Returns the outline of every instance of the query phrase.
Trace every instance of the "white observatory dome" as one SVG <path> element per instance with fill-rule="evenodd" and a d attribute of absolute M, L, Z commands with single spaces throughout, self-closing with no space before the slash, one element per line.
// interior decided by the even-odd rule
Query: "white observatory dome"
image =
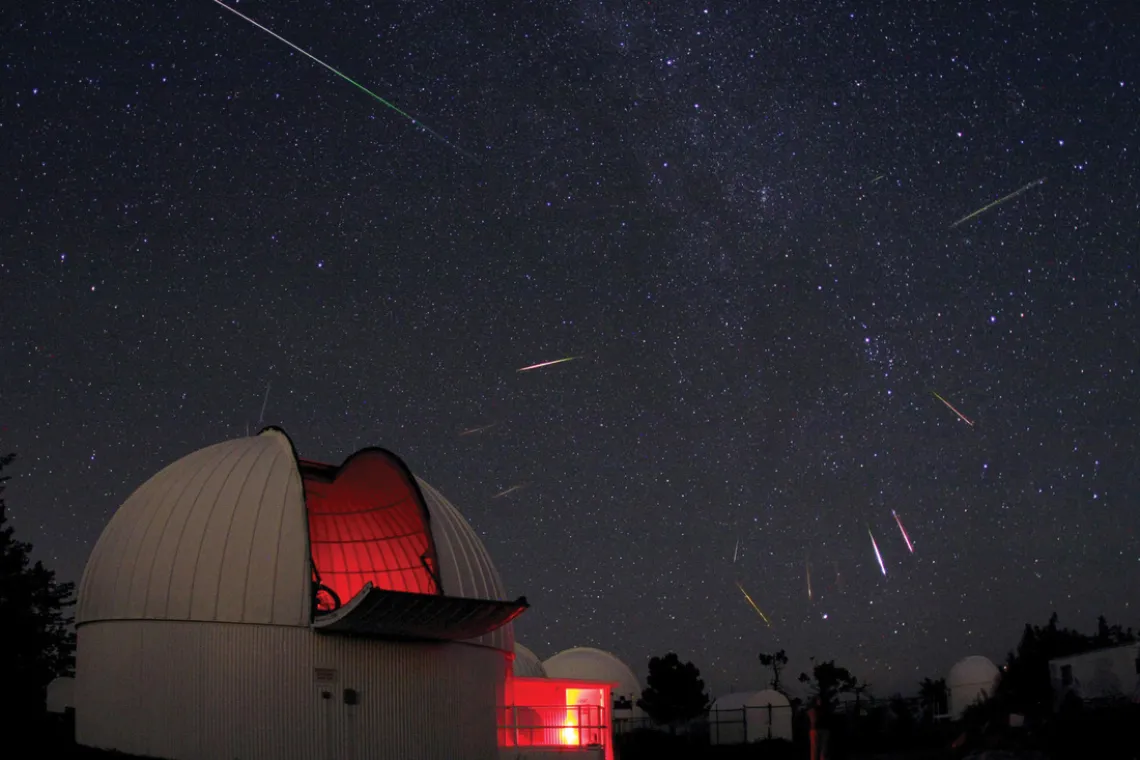
<path fill-rule="evenodd" d="M 630 700 L 634 704 L 633 713 L 637 717 L 644 713 L 635 705 L 641 696 L 642 689 L 638 679 L 631 669 L 615 656 L 599 649 L 587 647 L 579 647 L 562 651 L 543 662 L 548 677 L 601 681 L 615 683 L 612 693 L 615 700 L 622 698 Z"/>
<path fill-rule="evenodd" d="M 1000 672 L 991 660 L 983 656 L 976 655 L 963 658 L 950 669 L 948 679 L 950 715 L 952 719 L 958 719 L 967 708 L 978 701 L 984 701 L 992 696 L 1000 678 Z"/>
<path fill-rule="evenodd" d="M 523 678 L 546 678 L 547 674 L 542 662 L 533 651 L 516 641 L 514 645 L 515 658 L 513 664 L 513 676 Z"/>
<path fill-rule="evenodd" d="M 46 712 L 53 714 L 65 714 L 67 710 L 74 708 L 75 678 L 65 676 L 56 678 L 46 687 Z"/>
<path fill-rule="evenodd" d="M 271 427 L 258 435 L 216 444 L 190 454 L 161 470 L 133 493 L 111 519 L 92 551 L 78 590 L 76 624 L 110 620 L 167 620 L 309 626 L 312 621 L 312 562 L 331 583 L 342 583 L 341 601 L 347 606 L 367 579 L 396 591 L 431 592 L 468 599 L 507 600 L 500 578 L 480 539 L 459 512 L 434 488 L 411 474 L 394 456 L 375 448 L 359 451 L 338 468 L 300 460 L 285 432 Z M 421 494 L 427 520 L 411 516 L 420 508 L 400 503 L 350 525 L 344 511 L 315 513 L 336 487 L 348 492 L 337 499 L 370 504 L 385 498 L 397 478 Z M 477 642 L 512 652 L 513 627 L 508 623 Z M 421 569 L 430 550 L 437 578 Z"/>
<path fill-rule="evenodd" d="M 210 446 L 179 459 L 141 485 L 112 517 L 93 549 L 78 589 L 75 697 L 76 743 L 135 756 L 204 760 L 239 757 L 249 760 L 306 760 L 313 757 L 366 757 L 372 760 L 498 760 L 499 717 L 513 650 L 513 620 L 528 607 L 524 597 L 510 602 L 482 542 L 455 508 L 390 450 L 365 447 L 336 465 L 301 459 L 284 431 L 270 427 L 258 435 Z M 66 693 L 52 703 L 66 707 Z"/>
<path fill-rule="evenodd" d="M 792 710 L 788 698 L 780 692 L 769 689 L 755 692 L 736 693 L 722 696 L 714 701 L 710 713 L 710 739 L 713 744 L 740 744 L 775 739 L 792 740 Z"/>

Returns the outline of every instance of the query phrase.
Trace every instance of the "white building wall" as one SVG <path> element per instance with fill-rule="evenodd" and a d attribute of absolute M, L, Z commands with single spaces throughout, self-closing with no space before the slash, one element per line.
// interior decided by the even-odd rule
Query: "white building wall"
<path fill-rule="evenodd" d="M 453 760 L 498 760 L 496 708 L 502 701 L 508 662 L 505 652 L 467 645 L 384 642 L 319 635 L 306 628 L 226 623 L 121 620 L 89 623 L 79 628 L 76 689 L 76 739 L 83 745 L 172 760 Z M 356 689 L 358 705 L 344 705 L 343 689 Z"/>
<path fill-rule="evenodd" d="M 1058 707 L 1065 695 L 1071 692 L 1083 700 L 1110 699 L 1140 699 L 1140 643 L 1104 649 L 1050 661 L 1050 673 L 1055 703 Z M 1071 682 L 1066 685 L 1064 675 L 1066 666 L 1070 668 Z"/>

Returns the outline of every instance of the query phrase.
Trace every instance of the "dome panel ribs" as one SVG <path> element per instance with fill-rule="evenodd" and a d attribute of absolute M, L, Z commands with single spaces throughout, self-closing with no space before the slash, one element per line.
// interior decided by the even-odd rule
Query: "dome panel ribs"
<path fill-rule="evenodd" d="M 181 530 L 192 506 L 200 496 L 214 468 L 203 467 L 186 480 L 186 486 L 175 499 L 169 495 L 161 501 L 169 503 L 161 531 L 153 545 L 148 570 L 145 576 L 145 596 L 142 607 L 142 617 L 165 616 L 169 592 L 169 569 Z M 178 530 L 171 530 L 172 526 L 177 526 Z"/>
<path fill-rule="evenodd" d="M 280 523 L 283 516 L 289 477 L 280 477 L 282 470 L 288 471 L 293 468 L 291 453 L 282 449 L 277 455 L 266 482 L 254 529 L 250 541 L 250 560 L 244 584 L 243 603 L 245 622 L 265 624 L 271 622 L 278 559 Z"/>
<path fill-rule="evenodd" d="M 415 477 L 397 456 L 383 449 L 363 449 L 337 467 L 299 459 L 285 432 L 271 428 L 255 436 L 212 445 L 182 457 L 142 484 L 111 518 L 94 548 L 79 585 L 76 625 L 113 620 L 171 620 L 317 627 L 329 635 L 426 636 L 432 640 L 458 640 L 511 652 L 512 620 L 526 608 L 525 600 L 506 600 L 501 580 L 477 534 L 440 492 Z M 312 614 L 314 567 L 339 592 L 344 612 L 340 617 Z"/>
<path fill-rule="evenodd" d="M 251 564 L 255 561 L 253 554 L 253 539 L 264 502 L 269 481 L 282 452 L 274 448 L 265 447 L 260 453 L 250 470 L 244 486 L 238 497 L 238 504 L 255 504 L 253 508 L 235 509 L 230 522 L 226 547 L 222 555 L 221 570 L 215 596 L 217 603 L 216 618 L 220 620 L 247 622 L 245 604 Z M 227 593 L 222 593 L 222 585 L 232 586 Z"/>
<path fill-rule="evenodd" d="M 188 620 L 192 615 L 193 585 L 206 524 L 231 474 L 240 464 L 247 449 L 232 445 L 209 470 L 209 476 L 201 491 L 188 507 L 188 514 L 179 531 L 177 541 L 171 558 L 166 587 L 166 616 L 172 619 Z"/>
<path fill-rule="evenodd" d="M 244 485 L 251 465 L 259 453 L 258 449 L 252 447 L 244 450 L 236 465 L 226 477 L 216 499 L 210 504 L 201 527 L 201 538 L 194 553 L 194 563 L 190 578 L 189 601 L 189 618 L 196 620 L 216 620 L 217 600 L 215 594 L 222 558 L 228 538 L 229 525 L 238 502 L 237 496 Z"/>

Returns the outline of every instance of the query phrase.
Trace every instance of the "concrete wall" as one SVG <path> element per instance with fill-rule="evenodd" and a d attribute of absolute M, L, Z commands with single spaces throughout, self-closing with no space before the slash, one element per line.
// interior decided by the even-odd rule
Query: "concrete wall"
<path fill-rule="evenodd" d="M 317 635 L 307 628 L 225 623 L 120 620 L 83 624 L 78 631 L 76 691 L 76 741 L 88 746 L 174 760 L 453 760 L 499 760 L 495 707 L 502 702 L 508 664 L 506 652 L 471 645 L 382 642 Z M 345 705 L 344 689 L 356 689 L 358 704 Z"/>

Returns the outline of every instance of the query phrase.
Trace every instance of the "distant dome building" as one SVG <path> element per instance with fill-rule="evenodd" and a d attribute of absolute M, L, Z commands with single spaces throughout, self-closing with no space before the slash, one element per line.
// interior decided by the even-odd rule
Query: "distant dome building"
<path fill-rule="evenodd" d="M 459 757 L 498 760 L 497 707 L 502 701 L 514 642 L 511 621 L 526 609 L 525 599 L 508 601 L 497 572 L 479 538 L 455 508 L 392 453 L 374 448 L 361 450 L 337 466 L 300 459 L 285 432 L 271 427 L 259 435 L 209 446 L 171 464 L 138 488 L 112 517 L 91 554 L 77 593 L 76 738 L 80 744 L 138 755 L 180 760 L 342 757 L 409 760 Z"/>
<path fill-rule="evenodd" d="M 74 709 L 74 677 L 57 677 L 47 685 L 45 699 L 46 711 L 50 714 L 65 714 Z"/>
<path fill-rule="evenodd" d="M 792 740 L 793 712 L 788 698 L 780 692 L 771 689 L 754 692 L 738 693 L 721 696 L 714 701 L 709 714 L 709 733 L 711 744 L 741 744 L 776 739 Z"/>
<path fill-rule="evenodd" d="M 514 645 L 514 651 L 515 657 L 512 670 L 514 676 L 524 678 L 546 678 L 547 674 L 542 662 L 533 651 L 516 641 Z"/>
<path fill-rule="evenodd" d="M 949 693 L 949 702 L 950 718 L 957 721 L 966 709 L 977 702 L 987 700 L 992 697 L 1000 679 L 1000 671 L 987 657 L 974 655 L 964 658 L 955 664 L 950 670 L 947 682 Z"/>
<path fill-rule="evenodd" d="M 562 651 L 543 662 L 548 677 L 610 682 L 615 684 L 612 694 L 615 703 L 614 716 L 615 720 L 644 717 L 644 713 L 636 704 L 641 696 L 642 689 L 638 678 L 628 666 L 615 656 L 607 652 L 592 647 L 579 647 Z M 629 706 L 617 707 L 618 703 Z"/>

